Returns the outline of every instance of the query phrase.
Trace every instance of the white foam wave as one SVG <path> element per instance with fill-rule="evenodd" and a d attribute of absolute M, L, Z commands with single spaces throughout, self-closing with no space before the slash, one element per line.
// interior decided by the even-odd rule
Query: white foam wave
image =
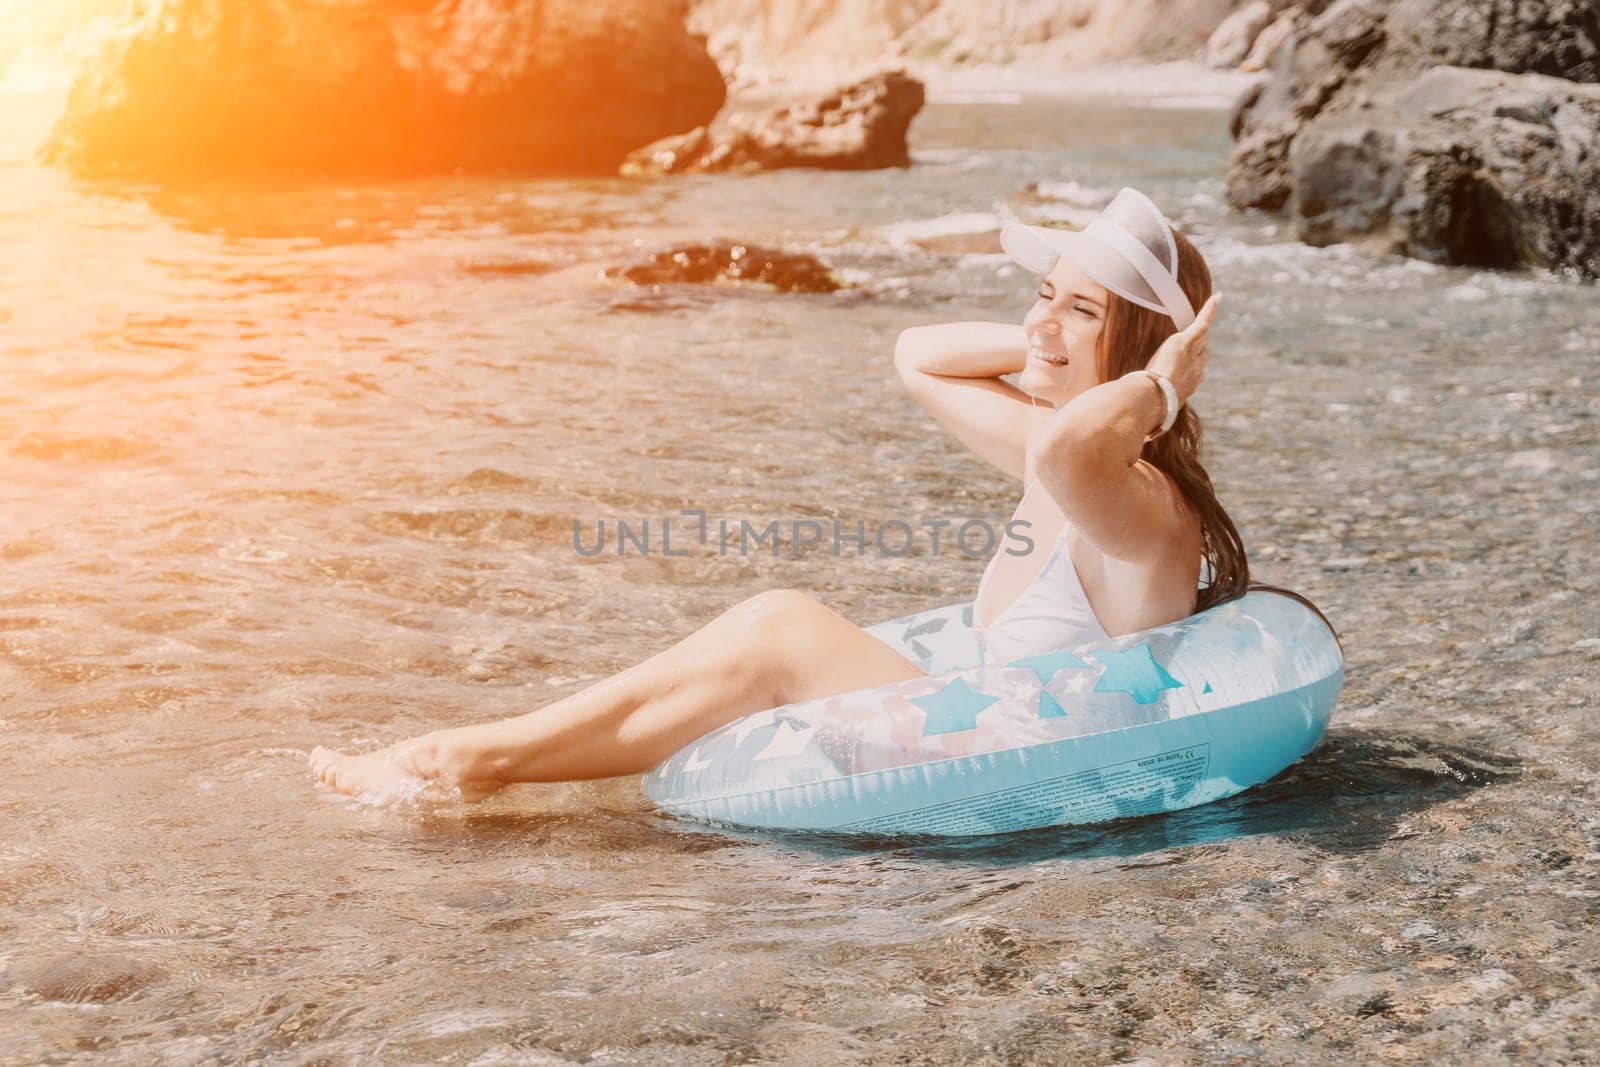
<path fill-rule="evenodd" d="M 1113 194 L 1110 190 L 1084 185 L 1076 181 L 1040 181 L 1035 188 L 1037 195 L 1048 200 L 1064 201 L 1070 204 L 1082 207 L 1100 209 L 1109 202 Z"/>
<path fill-rule="evenodd" d="M 879 227 L 877 231 L 893 243 L 903 243 L 925 239 L 964 234 L 977 234 L 999 229 L 1003 222 L 998 215 L 988 212 L 956 212 L 931 218 L 902 221 Z"/>

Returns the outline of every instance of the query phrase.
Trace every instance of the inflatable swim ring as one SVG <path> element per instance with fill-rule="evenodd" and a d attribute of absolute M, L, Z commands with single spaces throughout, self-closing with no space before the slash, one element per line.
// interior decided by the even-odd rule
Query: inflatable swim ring
<path fill-rule="evenodd" d="M 673 754 L 643 777 L 644 793 L 663 810 L 699 820 L 750 827 L 906 834 L 980 835 L 1060 824 L 1091 823 L 1179 810 L 1235 794 L 1275 775 L 1310 750 L 1321 737 L 1343 686 L 1343 659 L 1334 635 L 1314 613 L 1293 598 L 1257 590 L 1172 624 L 1001 665 L 980 665 L 970 602 L 949 605 L 877 624 L 867 631 L 924 667 L 928 676 L 763 710 L 720 727 Z"/>

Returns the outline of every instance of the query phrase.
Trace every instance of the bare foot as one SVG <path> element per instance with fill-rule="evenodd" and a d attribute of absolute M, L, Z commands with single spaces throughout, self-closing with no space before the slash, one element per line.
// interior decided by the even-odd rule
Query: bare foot
<path fill-rule="evenodd" d="M 309 755 L 310 769 L 315 777 L 331 788 L 350 795 L 380 802 L 418 795 L 427 784 L 426 779 L 401 763 L 398 744 L 366 754 L 349 754 L 316 746 Z"/>
<path fill-rule="evenodd" d="M 316 746 L 309 755 L 310 769 L 316 778 L 333 789 L 372 803 L 389 803 L 415 798 L 479 800 L 496 789 L 486 783 L 447 781 L 440 777 L 436 759 L 430 758 L 425 738 L 416 738 L 365 754 L 349 754 Z"/>

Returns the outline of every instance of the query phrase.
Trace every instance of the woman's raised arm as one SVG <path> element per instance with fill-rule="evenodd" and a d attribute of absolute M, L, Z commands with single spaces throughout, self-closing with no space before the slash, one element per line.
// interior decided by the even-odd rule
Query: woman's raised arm
<path fill-rule="evenodd" d="M 1022 370 L 1026 363 L 1028 342 L 1022 325 L 978 320 L 912 327 L 900 332 L 893 355 L 899 375 L 914 399 L 961 442 L 986 461 L 1019 480 L 1024 480 L 1025 443 L 1032 403 L 1028 396 L 999 376 Z"/>
<path fill-rule="evenodd" d="M 1161 423 L 1168 407 L 1161 388 L 1145 375 L 1134 372 L 1084 391 L 1050 416 L 1040 435 L 1039 478 L 1065 515 L 1105 556 L 1128 561 L 1148 560 L 1168 548 L 1183 520 L 1183 503 L 1169 477 L 1141 458 L 1147 435 Z M 1166 337 L 1146 366 L 1170 380 L 1180 405 L 1187 403 L 1202 380 L 1210 355 L 1206 337 L 1220 301 L 1220 294 L 1211 295 L 1191 325 Z"/>

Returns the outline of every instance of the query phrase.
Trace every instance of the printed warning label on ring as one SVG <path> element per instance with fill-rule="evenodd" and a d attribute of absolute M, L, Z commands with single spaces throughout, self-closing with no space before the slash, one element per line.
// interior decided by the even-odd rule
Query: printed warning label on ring
<path fill-rule="evenodd" d="M 966 798 L 854 824 L 858 827 L 886 833 L 977 833 L 1017 826 L 1106 821 L 1142 816 L 1183 806 L 1185 797 L 1206 777 L 1210 752 L 1210 743 L 1203 743 Z"/>

